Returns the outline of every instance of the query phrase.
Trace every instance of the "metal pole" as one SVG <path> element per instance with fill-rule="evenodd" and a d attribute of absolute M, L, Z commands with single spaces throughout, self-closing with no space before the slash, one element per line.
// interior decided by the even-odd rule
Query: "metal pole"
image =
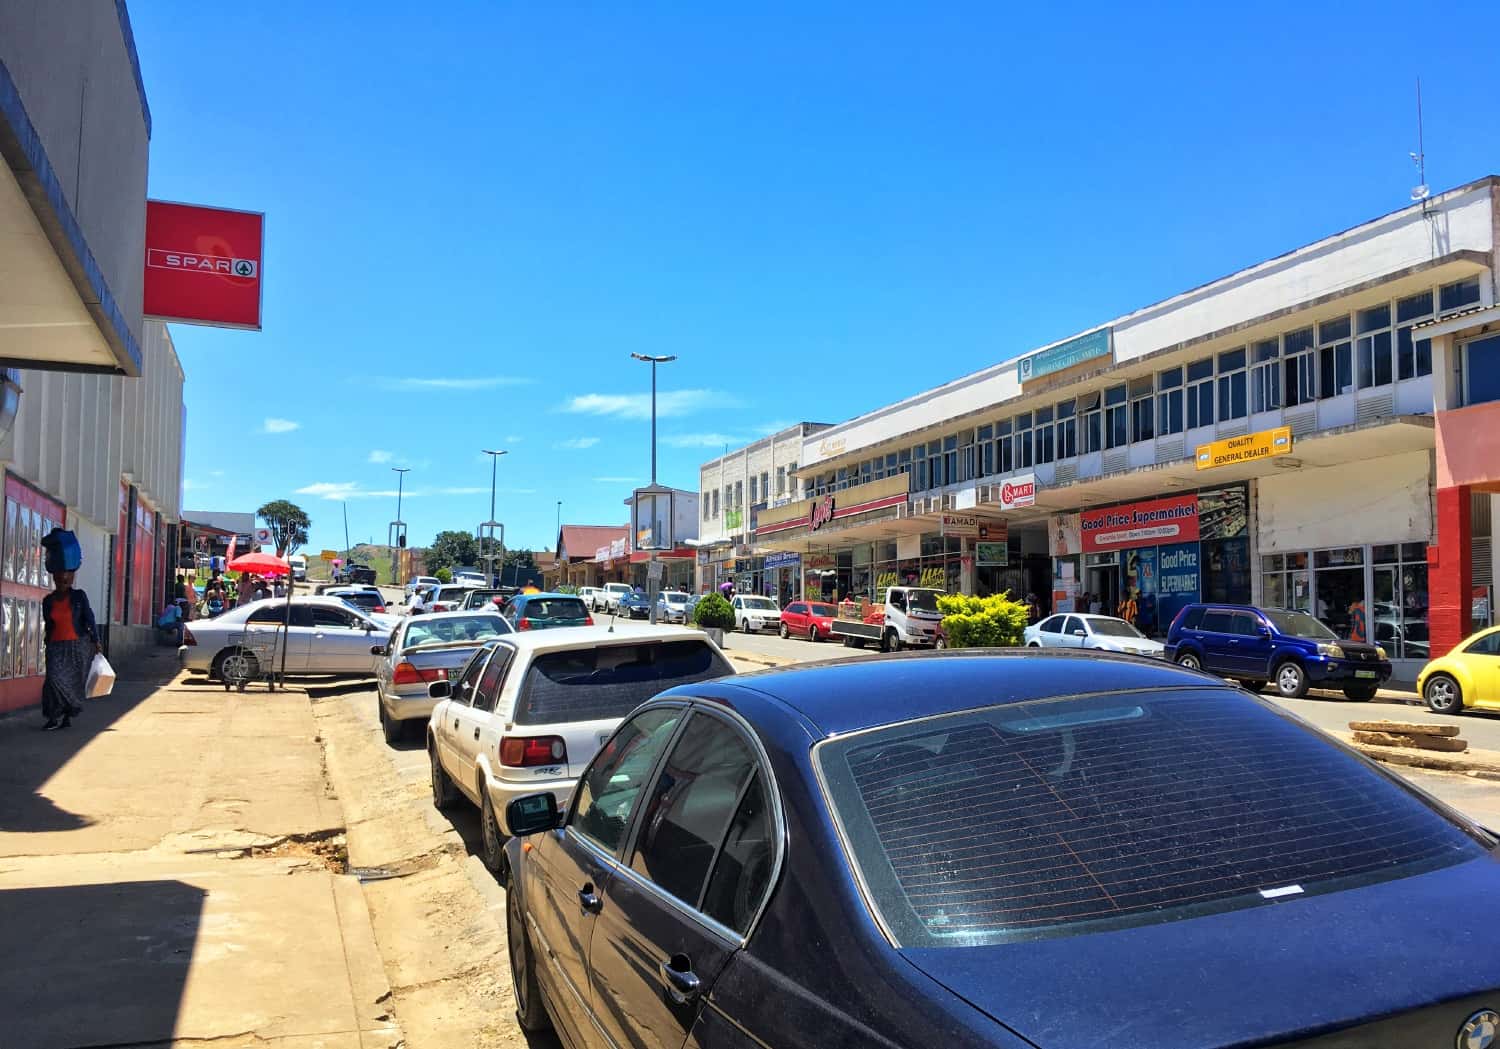
<path fill-rule="evenodd" d="M 657 481 L 656 412 L 657 390 L 656 375 L 657 361 L 652 359 L 651 364 L 651 484 L 655 486 Z"/>
<path fill-rule="evenodd" d="M 348 530 L 347 507 L 347 501 L 342 503 L 343 509 L 343 517 L 346 545 L 344 549 L 344 564 L 347 565 L 350 553 L 350 543 Z"/>
<path fill-rule="evenodd" d="M 400 541 L 405 532 L 405 526 L 402 517 L 402 497 L 404 489 L 404 473 L 408 472 L 410 468 L 391 468 L 398 473 L 398 511 L 389 538 L 391 545 L 392 568 L 391 577 L 395 586 L 402 586 L 404 582 L 400 569 L 401 561 L 401 550 Z"/>
<path fill-rule="evenodd" d="M 498 456 L 492 456 L 492 476 L 490 510 L 488 518 L 489 550 L 487 581 L 490 585 L 494 585 L 495 571 L 493 551 L 496 490 Z"/>

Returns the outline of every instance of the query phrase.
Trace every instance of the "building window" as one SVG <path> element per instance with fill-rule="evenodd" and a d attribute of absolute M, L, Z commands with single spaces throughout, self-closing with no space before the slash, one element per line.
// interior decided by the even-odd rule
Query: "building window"
<path fill-rule="evenodd" d="M 769 471 L 762 471 L 760 475 L 760 492 L 762 501 L 768 501 L 770 497 L 769 475 Z"/>
<path fill-rule="evenodd" d="M 1242 348 L 1218 354 L 1218 380 L 1219 402 L 1218 417 L 1221 422 L 1245 417 L 1247 413 L 1246 375 L 1246 350 Z"/>
<path fill-rule="evenodd" d="M 1316 397 L 1316 366 L 1314 352 L 1314 330 L 1310 327 L 1287 333 L 1283 338 L 1284 406 L 1290 408 L 1298 405 L 1312 403 Z"/>
<path fill-rule="evenodd" d="M 1279 339 L 1274 338 L 1255 343 L 1253 347 L 1253 368 L 1251 380 L 1252 411 L 1259 412 L 1274 410 L 1280 406 L 1281 379 L 1278 360 L 1279 350 Z"/>
<path fill-rule="evenodd" d="M 700 496 L 700 502 L 702 509 L 703 520 L 707 521 L 711 519 L 711 501 L 709 492 L 705 489 Z"/>
<path fill-rule="evenodd" d="M 1131 380 L 1129 384 L 1131 439 L 1132 443 L 1152 440 L 1154 436 L 1153 388 L 1153 378 L 1148 376 Z"/>
<path fill-rule="evenodd" d="M 967 481 L 976 477 L 976 449 L 974 443 L 974 430 L 965 430 L 959 437 L 960 444 L 959 451 L 959 466 L 960 472 L 958 480 Z"/>
<path fill-rule="evenodd" d="M 995 448 L 993 439 L 994 431 L 993 425 L 979 426 L 977 432 L 979 477 L 987 477 L 994 473 Z"/>
<path fill-rule="evenodd" d="M 716 486 L 712 493 L 712 516 L 716 521 L 720 515 L 720 495 L 719 490 Z"/>
<path fill-rule="evenodd" d="M 915 479 L 913 485 L 913 491 L 926 491 L 929 487 L 929 479 L 930 475 L 928 461 L 926 455 L 926 445 L 916 445 L 910 450 L 915 469 Z"/>
<path fill-rule="evenodd" d="M 726 512 L 732 510 L 734 506 L 733 495 L 733 485 L 726 485 L 724 488 L 724 495 L 723 504 Z"/>
<path fill-rule="evenodd" d="M 1347 316 L 1318 324 L 1319 366 L 1319 399 L 1327 399 L 1349 392 L 1353 385 L 1352 362 L 1352 349 L 1350 339 L 1350 320 Z"/>
<path fill-rule="evenodd" d="M 1034 421 L 1030 412 L 1016 416 L 1015 423 L 1016 449 L 1016 469 L 1030 469 L 1033 465 L 1032 425 Z"/>
<path fill-rule="evenodd" d="M 958 471 L 958 438 L 956 434 L 944 438 L 942 442 L 943 468 L 943 484 L 955 484 L 959 480 Z"/>
<path fill-rule="evenodd" d="M 1500 401 L 1500 335 L 1493 335 L 1471 341 L 1464 345 L 1461 357 L 1463 367 L 1465 395 L 1464 404 L 1473 404 Z"/>
<path fill-rule="evenodd" d="M 778 497 L 784 495 L 786 491 L 787 472 L 785 466 L 777 467 L 776 479 L 777 479 L 776 493 Z"/>
<path fill-rule="evenodd" d="M 757 502 L 757 485 L 758 481 L 757 477 L 752 475 L 749 481 L 750 502 L 753 504 Z"/>
<path fill-rule="evenodd" d="M 1075 458 L 1077 454 L 1077 435 L 1076 400 L 1069 400 L 1056 405 L 1057 422 L 1056 427 L 1057 436 L 1056 443 L 1057 458 L 1061 460 Z"/>
<path fill-rule="evenodd" d="M 1127 410 L 1127 388 L 1124 384 L 1105 390 L 1105 434 L 1107 448 L 1123 447 L 1128 442 Z"/>
<path fill-rule="evenodd" d="M 1188 364 L 1187 369 L 1187 425 L 1189 429 L 1212 425 L 1214 421 L 1214 394 L 1213 361 L 1211 357 Z"/>
<path fill-rule="evenodd" d="M 1158 414 L 1159 434 L 1164 435 L 1181 433 L 1184 427 L 1183 406 L 1183 371 L 1180 367 L 1163 371 L 1159 376 Z"/>
<path fill-rule="evenodd" d="M 911 451 L 908 449 L 902 449 L 898 454 L 899 472 L 903 474 L 910 475 L 912 471 Z"/>
<path fill-rule="evenodd" d="M 1085 453 L 1096 453 L 1102 450 L 1102 395 L 1096 392 L 1079 397 L 1079 410 L 1083 420 Z"/>
<path fill-rule="evenodd" d="M 1359 311 L 1356 344 L 1357 355 L 1358 387 L 1363 390 L 1392 383 L 1392 351 L 1391 314 L 1389 303 L 1379 306 Z"/>
<path fill-rule="evenodd" d="M 996 423 L 997 443 L 997 451 L 996 472 L 1000 474 L 1008 474 L 1014 470 L 1013 423 L 1009 418 Z"/>
<path fill-rule="evenodd" d="M 1439 291 L 1439 308 L 1441 313 L 1446 314 L 1480 303 L 1480 283 L 1477 277 L 1442 286 Z"/>
<path fill-rule="evenodd" d="M 1035 460 L 1038 464 L 1054 462 L 1055 457 L 1055 446 L 1053 425 L 1054 409 L 1050 407 L 1036 409 L 1035 418 L 1036 425 L 1035 434 Z"/>
<path fill-rule="evenodd" d="M 1430 291 L 1399 300 L 1396 307 L 1397 335 L 1397 377 L 1403 380 L 1432 374 L 1431 339 L 1414 339 L 1412 325 L 1432 319 L 1433 311 L 1433 296 Z"/>
<path fill-rule="evenodd" d="M 859 479 L 858 483 L 862 484 L 869 483 L 873 478 L 873 463 L 869 460 L 864 460 L 859 465 Z"/>

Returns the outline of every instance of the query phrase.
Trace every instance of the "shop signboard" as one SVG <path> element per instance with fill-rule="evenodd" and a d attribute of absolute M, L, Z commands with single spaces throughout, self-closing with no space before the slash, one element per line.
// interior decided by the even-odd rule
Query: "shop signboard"
<path fill-rule="evenodd" d="M 153 319 L 253 330 L 261 329 L 263 233 L 264 214 L 154 200 L 146 201 L 145 241 L 146 251 L 142 301 L 144 314 Z"/>
<path fill-rule="evenodd" d="M 1036 483 L 1035 474 L 1028 473 L 1011 478 L 1001 483 L 999 487 L 999 505 L 1002 510 L 1014 510 L 1035 506 Z"/>
<path fill-rule="evenodd" d="M 1293 441 L 1290 427 L 1284 426 L 1241 436 L 1228 438 L 1197 446 L 1195 457 L 1196 470 L 1204 470 L 1256 461 L 1262 459 L 1290 453 Z"/>
<path fill-rule="evenodd" d="M 775 552 L 766 555 L 764 559 L 764 567 L 769 569 L 800 565 L 801 555 L 794 552 Z"/>
<path fill-rule="evenodd" d="M 1001 566 L 1008 566 L 1008 542 L 980 542 L 975 545 L 975 564 L 980 567 Z"/>
<path fill-rule="evenodd" d="M 1076 513 L 1053 515 L 1049 523 L 1049 532 L 1051 552 L 1054 557 L 1062 557 L 1078 555 L 1082 550 L 1081 527 L 1080 515 Z"/>
<path fill-rule="evenodd" d="M 617 558 L 625 556 L 627 552 L 627 541 L 625 537 L 620 537 L 612 541 L 610 547 L 610 558 Z"/>
<path fill-rule="evenodd" d="M 725 510 L 724 515 L 725 528 L 739 531 L 743 525 L 743 510 Z"/>
<path fill-rule="evenodd" d="M 1023 384 L 1050 374 L 1068 369 L 1082 363 L 1109 355 L 1111 351 L 1111 328 L 1105 327 L 1057 344 L 1022 358 L 1018 364 L 1018 379 Z"/>
<path fill-rule="evenodd" d="M 1082 511 L 1079 516 L 1083 551 L 1092 552 L 1199 540 L 1198 499 L 1197 495 L 1183 495 L 1094 510 Z"/>
<path fill-rule="evenodd" d="M 1492 621 L 1491 587 L 1487 585 L 1477 585 L 1472 587 L 1471 612 L 1471 618 L 1474 630 L 1489 626 Z"/>
<path fill-rule="evenodd" d="M 338 555 L 336 551 L 326 549 L 321 551 L 320 555 L 320 559 L 326 562 L 330 562 L 337 559 Z"/>
<path fill-rule="evenodd" d="M 827 525 L 833 520 L 836 509 L 835 497 L 830 494 L 815 501 L 810 511 L 808 525 L 810 531 L 816 531 Z"/>
<path fill-rule="evenodd" d="M 1200 586 L 1199 546 L 1196 541 L 1162 546 L 1156 551 L 1157 559 L 1158 623 L 1170 624 L 1182 608 L 1199 600 Z"/>
<path fill-rule="evenodd" d="M 979 518 L 972 514 L 943 514 L 941 521 L 941 534 L 947 536 L 977 538 L 979 534 Z"/>

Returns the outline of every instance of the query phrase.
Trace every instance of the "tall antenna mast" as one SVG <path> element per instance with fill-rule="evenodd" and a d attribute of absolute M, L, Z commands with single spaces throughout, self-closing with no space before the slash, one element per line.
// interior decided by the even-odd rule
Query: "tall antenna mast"
<path fill-rule="evenodd" d="M 1417 114 L 1419 147 L 1417 152 L 1409 154 L 1419 171 L 1419 184 L 1412 189 L 1410 195 L 1412 202 L 1422 202 L 1424 215 L 1427 214 L 1427 202 L 1430 192 L 1425 175 L 1425 152 L 1420 77 L 1418 77 L 1416 83 Z"/>

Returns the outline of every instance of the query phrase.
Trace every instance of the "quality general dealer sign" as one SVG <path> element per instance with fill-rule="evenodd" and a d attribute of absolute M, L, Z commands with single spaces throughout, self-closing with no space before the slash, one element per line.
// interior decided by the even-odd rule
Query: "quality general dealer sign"
<path fill-rule="evenodd" d="M 1228 438 L 1197 446 L 1195 457 L 1196 470 L 1203 470 L 1246 463 L 1289 453 L 1292 449 L 1293 441 L 1290 427 L 1284 426 L 1239 437 Z"/>

